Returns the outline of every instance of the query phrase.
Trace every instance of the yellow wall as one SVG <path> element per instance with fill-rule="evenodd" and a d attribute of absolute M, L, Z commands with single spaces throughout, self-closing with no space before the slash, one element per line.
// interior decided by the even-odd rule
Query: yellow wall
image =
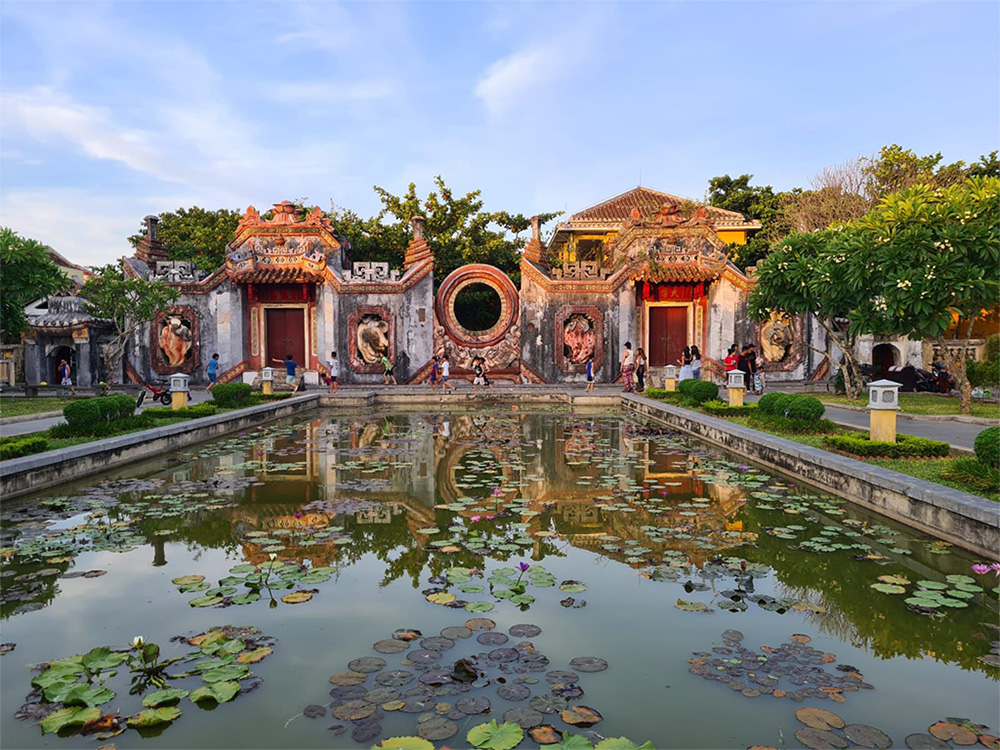
<path fill-rule="evenodd" d="M 716 233 L 721 241 L 728 244 L 746 245 L 746 230 L 740 229 L 717 229 Z"/>

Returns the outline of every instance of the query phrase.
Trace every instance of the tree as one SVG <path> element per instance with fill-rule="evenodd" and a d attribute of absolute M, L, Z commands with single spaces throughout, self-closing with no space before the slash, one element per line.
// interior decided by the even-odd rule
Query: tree
<path fill-rule="evenodd" d="M 227 244 L 233 238 L 241 216 L 239 211 L 227 209 L 208 210 L 196 206 L 189 208 L 180 208 L 175 211 L 160 214 L 157 229 L 158 238 L 166 247 L 170 260 L 192 261 L 202 270 L 212 272 L 224 264 Z M 129 242 L 135 247 L 146 236 L 146 228 L 144 224 L 138 233 L 129 237 Z"/>
<path fill-rule="evenodd" d="M 813 315 L 828 336 L 827 350 L 815 349 L 807 341 L 803 344 L 825 356 L 834 366 L 838 364 L 828 344 L 834 343 L 841 353 L 846 391 L 851 398 L 858 398 L 861 386 L 860 370 L 854 355 L 854 347 L 859 330 L 853 323 L 859 312 L 872 307 L 872 295 L 865 285 L 856 283 L 851 270 L 857 254 L 857 239 L 854 234 L 838 230 L 824 230 L 819 232 L 790 234 L 760 262 L 748 300 L 748 313 L 757 320 L 765 320 L 774 310 L 793 315 Z"/>
<path fill-rule="evenodd" d="M 967 338 L 973 319 L 996 306 L 1000 293 L 997 271 L 1000 266 L 1000 179 L 993 177 L 974 177 L 948 187 L 916 186 L 884 198 L 874 210 L 844 230 L 856 236 L 859 253 L 849 272 L 854 289 L 872 289 L 873 306 L 862 306 L 852 318 L 852 329 L 858 332 L 889 333 L 915 339 L 931 339 L 942 348 L 945 367 L 953 374 L 961 394 L 961 412 L 971 415 L 971 386 L 967 376 L 964 352 L 950 349 L 945 334 L 951 328 L 954 339 Z"/>
<path fill-rule="evenodd" d="M 91 269 L 94 274 L 85 284 L 79 295 L 85 299 L 85 309 L 93 316 L 111 321 L 115 336 L 105 356 L 105 366 L 110 384 L 117 382 L 122 370 L 121 362 L 128 339 L 179 297 L 178 291 L 159 281 L 149 281 L 141 278 L 126 276 L 121 265 L 110 264 L 105 266 Z"/>
<path fill-rule="evenodd" d="M 439 175 L 434 180 L 436 188 L 424 199 L 418 198 L 415 184 L 411 182 L 405 195 L 397 196 L 378 186 L 374 188 L 383 206 L 375 217 L 363 219 L 354 212 L 332 205 L 328 214 L 337 232 L 350 242 L 352 260 L 374 260 L 388 262 L 395 268 L 401 268 L 406 248 L 411 238 L 410 220 L 417 214 L 426 218 L 424 234 L 434 253 L 436 279 L 443 280 L 452 270 L 469 263 L 487 263 L 498 267 L 518 282 L 520 251 L 523 245 L 521 234 L 530 227 L 530 218 L 517 214 L 484 211 L 479 189 L 457 198 Z M 540 214 L 543 224 L 559 213 Z"/>
<path fill-rule="evenodd" d="M 753 174 L 744 174 L 734 179 L 727 174 L 711 178 L 707 198 L 709 205 L 742 213 L 746 218 L 759 221 L 763 227 L 750 237 L 746 245 L 732 245 L 729 249 L 731 260 L 742 269 L 756 264 L 768 251 L 773 243 L 788 233 L 782 222 L 781 208 L 789 193 L 774 193 L 771 186 L 750 186 Z"/>
<path fill-rule="evenodd" d="M 0 230 L 0 329 L 3 341 L 14 343 L 27 326 L 24 308 L 31 302 L 68 289 L 71 282 L 50 258 L 48 248 L 36 240 L 22 237 L 11 229 L 2 226 Z"/>
<path fill-rule="evenodd" d="M 862 159 L 853 159 L 832 167 L 826 167 L 811 180 L 812 190 L 795 189 L 782 204 L 779 212 L 782 226 L 791 232 L 808 232 L 825 229 L 839 222 L 847 222 L 858 218 L 871 208 L 873 201 L 870 185 L 871 181 Z"/>
<path fill-rule="evenodd" d="M 883 147 L 877 155 L 862 159 L 863 169 L 868 179 L 868 188 L 873 201 L 909 187 L 922 184 L 943 187 L 965 180 L 967 169 L 963 160 L 951 164 L 941 164 L 943 157 L 941 153 L 919 156 L 912 151 L 895 144 Z M 977 172 L 989 169 L 988 157 L 984 156 L 982 164 L 972 166 Z M 995 159 L 995 152 L 991 155 Z"/>

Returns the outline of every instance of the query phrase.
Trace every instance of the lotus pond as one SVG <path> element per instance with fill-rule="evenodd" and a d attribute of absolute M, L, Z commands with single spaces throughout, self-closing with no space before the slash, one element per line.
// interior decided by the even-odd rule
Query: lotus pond
<path fill-rule="evenodd" d="M 914 747 L 997 746 L 1000 646 L 997 577 L 966 552 L 685 437 L 614 414 L 516 410 L 321 415 L 273 424 L 109 475 L 3 504 L 0 546 L 2 605 L 0 744 L 5 748 L 63 747 L 172 748 L 577 748 Z"/>

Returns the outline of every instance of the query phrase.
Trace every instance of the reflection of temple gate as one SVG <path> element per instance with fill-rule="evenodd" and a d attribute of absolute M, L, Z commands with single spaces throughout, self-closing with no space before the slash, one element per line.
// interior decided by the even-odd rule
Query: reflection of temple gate
<path fill-rule="evenodd" d="M 648 319 L 646 349 L 650 367 L 659 367 L 669 364 L 676 364 L 681 360 L 683 349 L 688 343 L 688 305 L 679 306 L 668 303 L 647 303 L 647 311 Z"/>
<path fill-rule="evenodd" d="M 303 308 L 283 308 L 269 308 L 265 309 L 266 319 L 265 352 L 267 359 L 284 359 L 289 353 L 301 368 L 307 364 L 306 353 L 305 318 Z"/>

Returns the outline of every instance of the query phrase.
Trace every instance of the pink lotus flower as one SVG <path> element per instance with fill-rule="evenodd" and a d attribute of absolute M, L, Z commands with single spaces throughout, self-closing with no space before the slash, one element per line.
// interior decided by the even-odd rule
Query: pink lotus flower
<path fill-rule="evenodd" d="M 499 488 L 494 488 L 493 492 L 491 493 L 495 496 L 498 496 L 503 494 L 501 489 Z"/>
<path fill-rule="evenodd" d="M 978 574 L 983 575 L 989 573 L 993 569 L 991 565 L 986 564 L 982 563 L 978 563 L 971 566 L 973 571 Z"/>
<path fill-rule="evenodd" d="M 477 515 L 475 515 L 470 517 L 470 521 L 474 523 L 478 522 L 481 520 L 481 516 Z"/>
<path fill-rule="evenodd" d="M 1000 578 L 1000 562 L 995 562 L 990 566 L 993 571 L 995 571 L 996 576 Z"/>
<path fill-rule="evenodd" d="M 485 518 L 487 520 L 493 520 L 495 516 L 491 515 L 486 515 Z"/>

